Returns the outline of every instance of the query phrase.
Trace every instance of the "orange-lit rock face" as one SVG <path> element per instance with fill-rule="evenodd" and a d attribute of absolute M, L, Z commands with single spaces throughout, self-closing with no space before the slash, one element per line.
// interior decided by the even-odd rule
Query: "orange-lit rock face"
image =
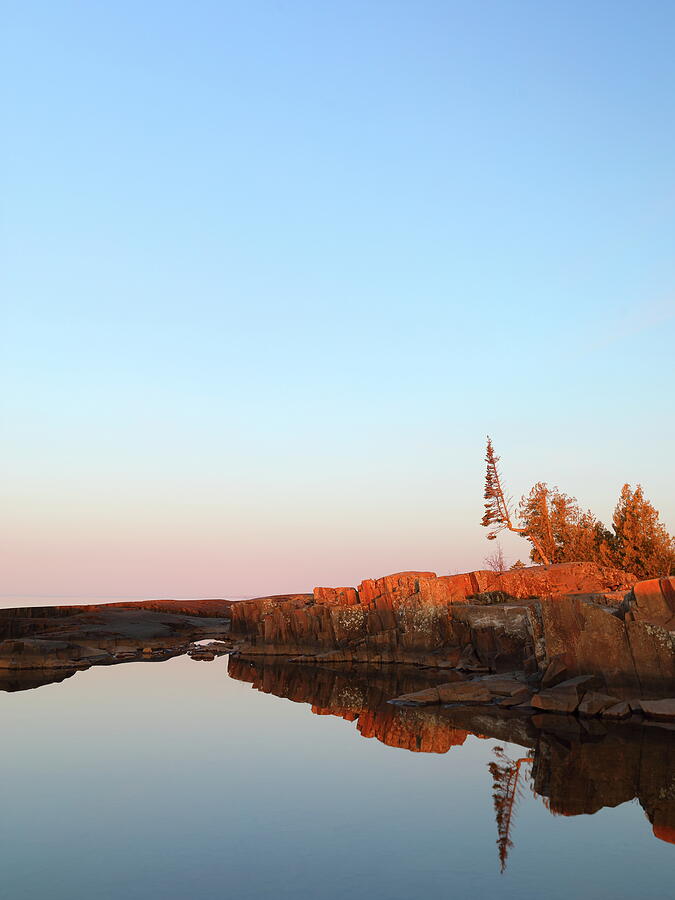
<path fill-rule="evenodd" d="M 278 609 L 288 608 L 290 610 L 298 609 L 311 603 L 314 599 L 312 594 L 294 594 L 292 595 L 280 595 L 237 602 L 232 604 L 231 611 L 231 628 L 234 633 L 250 635 L 263 634 L 262 624 L 263 620 Z"/>
<path fill-rule="evenodd" d="M 637 581 L 633 575 L 592 563 L 565 563 L 549 566 L 536 566 L 499 574 L 485 570 L 453 575 L 438 576 L 432 572 L 405 572 L 362 581 L 358 588 L 314 588 L 314 599 L 318 602 L 337 602 L 346 605 L 358 604 L 379 609 L 392 609 L 416 596 L 423 605 L 445 605 L 464 602 L 469 598 L 485 592 L 499 591 L 516 599 L 565 594 L 597 594 L 627 590 Z"/>
<path fill-rule="evenodd" d="M 419 592 L 420 581 L 437 579 L 434 572 L 403 572 L 373 580 L 365 580 L 359 585 L 358 592 L 361 605 L 370 606 L 380 609 L 392 609 L 402 601 L 408 599 Z"/>
<path fill-rule="evenodd" d="M 588 562 L 580 562 L 526 568 L 510 571 L 495 577 L 494 586 L 482 590 L 500 590 L 516 598 L 539 597 L 560 594 L 590 594 L 628 590 L 637 580 L 634 575 Z"/>
<path fill-rule="evenodd" d="M 540 566 L 499 575 L 485 571 L 437 577 L 433 572 L 403 572 L 361 582 L 358 587 L 316 587 L 311 595 L 280 595 L 232 604 L 232 633 L 249 639 L 251 652 L 267 655 L 317 657 L 334 662 L 368 661 L 380 663 L 411 662 L 449 667 L 461 664 L 465 669 L 501 671 L 529 666 L 536 669 L 534 619 L 526 610 L 535 596 L 553 596 L 560 604 L 568 594 L 602 593 L 633 584 L 634 577 L 589 563 L 571 563 L 551 566 Z M 513 599 L 508 603 L 486 605 L 484 592 L 498 592 Z M 478 605 L 472 597 L 483 598 Z"/>
<path fill-rule="evenodd" d="M 560 655 L 570 676 L 592 674 L 600 675 L 609 688 L 622 690 L 627 697 L 669 696 L 675 682 L 675 633 L 651 622 L 624 620 L 606 609 L 587 602 L 577 596 L 563 599 L 541 599 L 530 613 L 532 628 L 536 646 L 540 648 L 540 663 Z"/>
<path fill-rule="evenodd" d="M 675 630 L 675 577 L 652 579 L 635 584 L 628 599 L 627 620 L 637 622 L 647 622 L 659 625 L 669 630 Z"/>
<path fill-rule="evenodd" d="M 321 603 L 334 603 L 339 605 L 348 606 L 354 605 L 359 603 L 359 595 L 355 588 L 351 587 L 334 588 L 326 587 L 315 587 L 313 593 L 314 601 Z"/>

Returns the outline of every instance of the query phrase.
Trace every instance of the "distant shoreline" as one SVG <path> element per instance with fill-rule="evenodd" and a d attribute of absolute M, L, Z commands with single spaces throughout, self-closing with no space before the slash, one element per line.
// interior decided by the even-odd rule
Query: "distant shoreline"
<path fill-rule="evenodd" d="M 156 602 L 170 600 L 178 603 L 197 602 L 206 598 L 188 597 L 174 597 L 170 598 L 164 597 L 124 596 L 83 596 L 77 597 L 71 596 L 7 595 L 9 596 L 0 596 L 0 609 L 54 607 L 52 606 L 75 606 L 104 605 L 114 603 L 135 603 Z M 220 599 L 235 602 L 251 599 L 251 597 L 236 596 L 226 596 Z"/>

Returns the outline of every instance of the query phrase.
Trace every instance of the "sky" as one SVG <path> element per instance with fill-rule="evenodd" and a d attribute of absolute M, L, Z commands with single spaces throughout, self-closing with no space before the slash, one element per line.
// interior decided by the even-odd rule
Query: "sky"
<path fill-rule="evenodd" d="M 244 596 L 345 584 L 405 569 L 457 572 L 481 567 L 492 548 L 481 526 L 485 435 L 491 435 L 515 500 L 539 480 L 557 485 L 608 522 L 623 482 L 639 483 L 675 531 L 672 455 L 675 438 L 675 104 L 674 5 L 669 2 L 433 2 L 274 1 L 3 2 L 0 317 L 0 596 Z M 511 534 L 502 541 L 508 561 L 527 557 L 528 544 Z"/>

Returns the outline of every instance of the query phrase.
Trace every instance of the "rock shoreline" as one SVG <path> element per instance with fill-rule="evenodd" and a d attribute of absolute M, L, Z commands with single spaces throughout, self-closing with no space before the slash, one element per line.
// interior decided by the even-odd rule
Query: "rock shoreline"
<path fill-rule="evenodd" d="M 309 665 L 408 665 L 450 672 L 454 679 L 392 700 L 406 706 L 492 705 L 524 715 L 558 714 L 618 721 L 675 721 L 675 577 L 638 582 L 632 575 L 585 562 L 526 568 L 499 576 L 487 571 L 440 577 L 431 572 L 405 572 L 362 582 L 358 587 L 316 588 L 312 594 L 284 595 L 245 601 L 232 608 L 231 639 L 237 642 L 238 652 L 252 659 L 282 660 Z"/>
<path fill-rule="evenodd" d="M 398 698 L 405 703 L 488 703 L 522 712 L 664 719 L 671 717 L 669 704 L 652 705 L 675 697 L 675 577 L 639 582 L 631 574 L 587 562 L 525 568 L 498 575 L 485 571 L 438 577 L 434 572 L 404 572 L 362 582 L 356 587 L 318 587 L 310 594 L 289 594 L 246 600 L 144 601 L 91 606 L 0 610 L 0 673 L 48 668 L 73 670 L 137 659 L 158 660 L 185 653 L 205 662 L 226 651 L 247 657 L 288 661 L 294 664 L 340 666 L 410 666 L 444 673 L 444 687 L 422 699 Z M 491 677 L 510 673 L 515 686 L 511 694 L 495 694 Z M 223 642 L 219 652 L 191 646 L 206 637 Z M 584 690 L 560 684 L 583 678 Z"/>
<path fill-rule="evenodd" d="M 541 679 L 554 660 L 563 665 L 568 677 L 593 675 L 618 692 L 653 699 L 671 695 L 675 687 L 675 577 L 639 582 L 629 574 L 584 562 L 528 568 L 498 576 L 486 571 L 439 577 L 429 572 L 406 572 L 362 582 L 358 588 L 316 588 L 312 594 L 283 595 L 240 602 L 232 607 L 231 637 L 248 656 L 284 657 L 304 663 L 404 663 L 457 670 L 467 674 L 518 672 Z"/>

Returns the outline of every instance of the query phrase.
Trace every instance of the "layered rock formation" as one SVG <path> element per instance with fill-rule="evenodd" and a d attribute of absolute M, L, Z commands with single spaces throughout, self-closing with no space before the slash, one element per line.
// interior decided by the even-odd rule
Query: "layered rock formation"
<path fill-rule="evenodd" d="M 352 663 L 409 663 L 474 672 L 501 672 L 513 670 L 542 674 L 554 659 L 561 659 L 569 676 L 599 674 L 605 686 L 639 697 L 669 696 L 675 687 L 675 593 L 673 578 L 637 584 L 634 576 L 590 563 L 571 563 L 518 570 L 499 575 L 487 571 L 439 577 L 430 572 L 406 572 L 362 582 L 357 588 L 316 588 L 313 593 L 262 598 L 235 604 L 232 609 L 232 635 L 241 641 L 242 651 L 249 655 L 284 656 L 299 662 Z"/>
<path fill-rule="evenodd" d="M 621 698 L 655 699 L 675 696 L 675 578 L 637 583 L 632 575 L 585 562 L 525 568 L 507 573 L 478 572 L 440 577 L 431 572 L 406 572 L 364 581 L 357 587 L 315 588 L 312 594 L 288 594 L 233 603 L 221 600 L 132 602 L 94 606 L 0 610 L 0 669 L 79 668 L 133 657 L 146 649 L 161 655 L 185 651 L 190 640 L 200 637 L 225 638 L 245 656 L 283 657 L 307 664 L 384 664 L 413 665 L 472 674 L 514 672 L 541 679 L 554 663 L 563 669 L 566 677 L 598 675 L 597 691 Z"/>
<path fill-rule="evenodd" d="M 531 632 L 533 636 L 539 669 L 543 670 L 554 657 L 562 659 L 570 675 L 595 674 L 601 677 L 607 686 L 622 689 L 624 693 L 642 697 L 657 696 L 665 691 L 670 697 L 675 686 L 675 633 L 662 622 L 672 623 L 674 578 L 644 582 L 634 587 L 620 608 L 613 612 L 580 597 L 565 597 L 558 601 L 550 598 L 542 599 L 530 612 Z M 636 598 L 646 595 L 662 600 L 658 615 L 650 619 L 649 607 L 637 605 Z M 667 620 L 665 609 L 670 602 L 671 618 Z"/>

